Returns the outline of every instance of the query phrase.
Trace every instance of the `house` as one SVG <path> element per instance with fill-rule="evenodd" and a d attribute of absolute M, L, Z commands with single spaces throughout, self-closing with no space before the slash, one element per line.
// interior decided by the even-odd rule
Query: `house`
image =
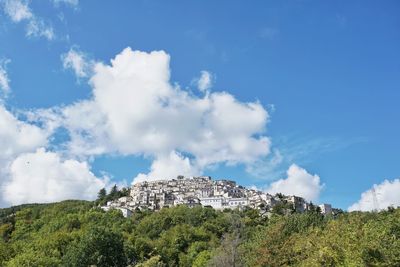
<path fill-rule="evenodd" d="M 319 205 L 320 210 L 321 208 L 321 213 L 325 215 L 331 215 L 332 213 L 332 206 L 329 204 L 323 204 Z"/>
<path fill-rule="evenodd" d="M 116 207 L 110 206 L 102 206 L 101 209 L 105 211 L 108 211 L 112 209 L 116 209 L 121 211 L 123 216 L 127 218 L 128 217 L 132 216 L 133 212 L 129 209 L 124 207 L 120 207 L 114 206 Z"/>

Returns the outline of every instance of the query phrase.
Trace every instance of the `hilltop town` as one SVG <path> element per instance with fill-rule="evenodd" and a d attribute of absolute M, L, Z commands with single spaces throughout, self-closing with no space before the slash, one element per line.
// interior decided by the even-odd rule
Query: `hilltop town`
<path fill-rule="evenodd" d="M 185 205 L 192 207 L 199 205 L 212 207 L 217 210 L 232 209 L 242 209 L 247 207 L 259 210 L 262 214 L 267 214 L 275 207 L 280 204 L 284 204 L 289 208 L 297 212 L 303 212 L 311 209 L 316 208 L 313 204 L 298 196 L 286 196 L 281 194 L 273 195 L 254 189 L 249 189 L 235 183 L 235 181 L 227 180 L 212 180 L 210 176 L 190 177 L 179 176 L 175 179 L 138 182 L 132 185 L 129 196 L 125 196 L 113 201 L 107 202 L 107 205 L 101 208 L 105 210 L 114 209 L 120 209 L 125 217 L 129 217 L 135 210 L 140 209 L 159 210 L 165 207 L 170 207 L 180 205 Z M 323 204 L 318 206 L 322 214 L 329 215 L 333 210 L 330 204 Z"/>

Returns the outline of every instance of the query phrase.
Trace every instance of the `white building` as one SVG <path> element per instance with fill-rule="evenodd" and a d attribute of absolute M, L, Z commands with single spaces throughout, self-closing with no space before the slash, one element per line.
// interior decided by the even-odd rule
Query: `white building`
<path fill-rule="evenodd" d="M 330 204 L 323 204 L 319 205 L 320 210 L 321 208 L 321 213 L 325 215 L 331 215 L 332 213 L 332 208 Z"/>
<path fill-rule="evenodd" d="M 102 206 L 101 209 L 105 210 L 103 211 L 108 211 L 112 209 L 117 209 L 121 211 L 124 217 L 127 217 L 125 218 L 132 216 L 133 212 L 129 209 L 124 207 L 110 206 Z"/>
<path fill-rule="evenodd" d="M 225 208 L 227 206 L 223 205 L 226 203 L 225 202 L 223 197 L 207 197 L 205 198 L 200 198 L 200 202 L 202 206 L 210 206 L 215 209 L 220 210 Z"/>
<path fill-rule="evenodd" d="M 244 198 L 230 198 L 228 199 L 227 200 L 227 207 L 230 208 L 234 209 L 235 208 L 241 208 L 249 205 L 249 203 L 248 199 Z"/>

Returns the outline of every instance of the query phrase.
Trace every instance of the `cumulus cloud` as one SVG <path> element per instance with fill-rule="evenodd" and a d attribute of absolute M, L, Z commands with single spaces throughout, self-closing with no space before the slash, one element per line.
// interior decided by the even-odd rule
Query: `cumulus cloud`
<path fill-rule="evenodd" d="M 199 79 L 197 81 L 197 85 L 198 89 L 202 92 L 205 92 L 209 90 L 212 86 L 213 81 L 213 77 L 211 73 L 207 71 L 201 71 L 201 75 Z"/>
<path fill-rule="evenodd" d="M 107 178 L 98 178 L 91 172 L 87 163 L 69 159 L 64 161 L 57 153 L 47 151 L 41 148 L 32 153 L 25 153 L 18 156 L 12 163 L 10 167 L 10 180 L 6 182 L 3 188 L 3 193 L 7 201 L 14 205 L 23 203 L 60 201 L 66 199 L 94 199 L 98 191 L 107 185 Z"/>
<path fill-rule="evenodd" d="M 190 176 L 194 176 L 199 175 L 199 171 L 191 163 L 189 158 L 183 156 L 175 151 L 172 151 L 169 155 L 165 155 L 157 157 L 153 162 L 151 166 L 151 171 L 146 174 L 141 173 L 136 176 L 133 183 L 145 181 L 156 180 L 168 179 L 176 177 L 179 175 Z"/>
<path fill-rule="evenodd" d="M 372 188 L 366 191 L 361 194 L 361 198 L 355 203 L 351 205 L 348 209 L 350 211 L 354 211 L 358 210 L 361 211 L 371 211 L 376 209 L 380 210 L 385 209 L 390 206 L 400 206 L 400 179 L 395 179 L 392 181 L 388 180 L 384 180 L 381 184 L 374 184 Z"/>
<path fill-rule="evenodd" d="M 47 202 L 70 198 L 93 198 L 100 188 L 106 186 L 106 178 L 96 176 L 89 170 L 88 159 L 96 155 L 111 154 L 144 156 L 153 159 L 149 172 L 137 174 L 135 181 L 174 178 L 178 175 L 199 175 L 208 167 L 220 164 L 251 164 L 270 153 L 270 139 L 264 134 L 269 115 L 259 102 L 241 102 L 227 92 L 214 92 L 198 97 L 170 82 L 169 55 L 163 51 L 143 52 L 126 48 L 112 60 L 110 64 L 90 62 L 92 72 L 86 72 L 88 59 L 82 53 L 73 48 L 63 57 L 66 68 L 72 68 L 79 77 L 87 77 L 92 88 L 91 97 L 69 105 L 25 112 L 26 121 L 19 120 L 2 106 L 0 110 L 0 148 L 3 152 L 4 161 L 0 167 L 5 178 L 0 183 L 3 198 L 10 203 L 15 204 L 26 202 Z M 49 150 L 51 135 L 60 128 L 66 129 L 70 136 L 60 144 L 53 152 Z"/>
<path fill-rule="evenodd" d="M 10 83 L 6 69 L 6 65 L 8 64 L 9 60 L 2 60 L 4 61 L 0 61 L 0 88 L 3 92 L 4 95 L 7 95 L 10 90 L 9 81 Z"/>
<path fill-rule="evenodd" d="M 281 193 L 287 195 L 293 195 L 300 196 L 304 198 L 309 201 L 314 201 L 318 200 L 319 194 L 323 188 L 323 184 L 321 184 L 320 177 L 317 175 L 313 175 L 309 173 L 304 169 L 300 167 L 293 163 L 289 168 L 287 172 L 287 178 L 281 179 L 274 182 L 266 189 L 267 192 L 272 194 Z"/>
<path fill-rule="evenodd" d="M 41 128 L 37 126 L 20 120 L 13 114 L 7 110 L 4 106 L 0 104 L 0 181 L 0 187 L 1 189 L 8 177 L 11 162 L 22 153 L 30 152 L 35 150 L 41 146 L 46 146 L 50 132 L 46 129 Z M 0 203 L 4 202 L 4 194 L 0 194 Z"/>
<path fill-rule="evenodd" d="M 67 53 L 62 55 L 61 57 L 63 64 L 64 69 L 69 69 L 73 70 L 77 78 L 81 78 L 88 77 L 92 69 L 94 63 L 90 60 L 88 58 L 83 52 L 78 50 L 75 48 L 71 48 Z"/>
<path fill-rule="evenodd" d="M 47 151 L 44 147 L 48 146 L 50 138 L 56 127 L 59 126 L 59 118 L 54 116 L 54 112 L 47 110 L 39 110 L 32 113 L 27 113 L 27 120 L 21 120 L 2 105 L 0 107 L 0 206 L 36 202 L 51 202 L 66 199 L 94 199 L 99 189 L 108 185 L 108 177 L 96 177 L 91 171 L 87 162 L 70 158 L 66 158 L 59 153 Z M 37 120 L 39 115 L 46 120 L 46 124 Z M 29 123 L 30 120 L 35 120 L 35 124 Z"/>
<path fill-rule="evenodd" d="M 46 145 L 48 137 L 50 133 L 43 129 L 39 127 L 19 120 L 3 106 L 1 104 L 0 107 L 0 161 L 4 161 L 24 152 L 31 151 L 37 148 L 37 147 Z"/>
<path fill-rule="evenodd" d="M 26 35 L 30 37 L 44 37 L 49 40 L 54 39 L 55 35 L 52 26 L 44 22 L 44 20 L 38 17 L 33 13 L 28 4 L 28 1 L 20 0 L 4 0 L 2 3 L 4 12 L 8 15 L 13 22 L 18 23 L 25 21 L 26 23 Z"/>
<path fill-rule="evenodd" d="M 107 153 L 118 153 L 124 155 L 144 155 L 156 158 L 149 175 L 160 173 L 166 159 L 182 158 L 176 151 L 187 153 L 192 157 L 190 164 L 184 165 L 193 169 L 186 173 L 198 173 L 209 165 L 221 163 L 232 164 L 241 163 L 248 164 L 269 153 L 270 139 L 263 135 L 268 118 L 268 113 L 259 102 L 242 103 L 226 92 L 214 92 L 201 98 L 191 95 L 186 91 L 170 83 L 169 55 L 163 51 L 143 52 L 126 48 L 112 60 L 110 65 L 99 63 L 95 64 L 94 71 L 90 79 L 93 97 L 66 107 L 62 111 L 63 125 L 70 133 L 71 141 L 68 145 L 70 150 L 78 154 L 95 155 Z M 170 172 L 175 176 L 175 172 Z"/>

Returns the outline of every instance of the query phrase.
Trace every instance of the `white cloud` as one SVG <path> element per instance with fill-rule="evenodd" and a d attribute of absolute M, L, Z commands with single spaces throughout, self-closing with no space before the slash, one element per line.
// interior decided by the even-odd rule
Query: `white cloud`
<path fill-rule="evenodd" d="M 133 183 L 145 181 L 167 179 L 175 178 L 179 175 L 190 176 L 194 176 L 199 175 L 199 171 L 191 164 L 189 158 L 185 157 L 174 151 L 167 155 L 161 156 L 156 158 L 153 162 L 151 166 L 151 171 L 147 174 L 140 173 L 136 177 L 133 182 Z"/>
<path fill-rule="evenodd" d="M 50 136 L 61 121 L 54 110 L 40 110 L 26 113 L 28 121 L 35 121 L 37 125 L 19 119 L 2 105 L 0 107 L 0 206 L 11 205 L 32 202 L 49 202 L 72 198 L 77 199 L 93 199 L 100 188 L 107 186 L 108 178 L 104 177 L 98 178 L 91 172 L 87 162 L 74 159 L 64 159 L 59 153 L 46 151 L 45 147 L 49 146 Z M 45 122 L 38 120 L 39 116 L 45 118 Z"/>
<path fill-rule="evenodd" d="M 10 18 L 14 23 L 19 23 L 23 21 L 27 21 L 26 28 L 26 35 L 29 37 L 44 37 L 49 40 L 53 40 L 55 36 L 52 26 L 46 23 L 40 18 L 36 16 L 31 10 L 28 4 L 28 1 L 20 0 L 3 0 L 3 10 Z"/>
<path fill-rule="evenodd" d="M 71 48 L 68 52 L 68 53 L 62 55 L 61 57 L 63 64 L 64 69 L 72 69 L 74 72 L 77 78 L 82 78 L 87 77 L 91 73 L 92 69 L 94 63 L 90 60 L 87 57 L 84 53 L 74 48 Z"/>
<path fill-rule="evenodd" d="M 18 120 L 13 114 L 6 110 L 4 106 L 0 105 L 0 162 L 12 158 L 21 153 L 34 150 L 38 147 L 47 144 L 47 138 L 50 133 L 43 129 L 25 122 Z"/>
<path fill-rule="evenodd" d="M 198 89 L 202 92 L 205 92 L 209 90 L 212 86 L 213 81 L 213 77 L 210 72 L 206 71 L 201 71 L 201 75 L 197 82 Z"/>
<path fill-rule="evenodd" d="M 73 7 L 77 7 L 79 4 L 79 0 L 53 0 L 53 3 L 56 5 L 64 4 L 69 5 Z"/>
<path fill-rule="evenodd" d="M 38 147 L 47 145 L 47 139 L 50 133 L 47 129 L 43 129 L 39 127 L 17 119 L 17 118 L 2 105 L 0 103 L 0 181 L 0 189 L 4 184 L 8 177 L 10 164 L 16 157 L 22 153 L 30 152 L 36 150 Z M 5 201 L 3 194 L 0 194 L 0 204 Z"/>
<path fill-rule="evenodd" d="M 94 199 L 98 191 L 107 185 L 107 178 L 98 178 L 91 172 L 87 163 L 74 160 L 63 160 L 57 153 L 46 151 L 42 148 L 35 152 L 22 154 L 17 157 L 12 163 L 10 167 L 10 180 L 5 183 L 3 187 L 3 193 L 6 201 L 14 205 L 23 203 L 60 201 L 66 199 Z"/>
<path fill-rule="evenodd" d="M 7 60 L 2 60 L 4 61 L 0 61 L 0 88 L 3 92 L 4 95 L 7 95 L 9 92 L 10 90 L 9 81 L 10 83 L 6 69 L 6 65 L 11 61 Z"/>
<path fill-rule="evenodd" d="M 268 113 L 259 102 L 241 103 L 227 92 L 215 92 L 198 98 L 170 83 L 169 55 L 162 51 L 154 51 L 150 53 L 134 51 L 127 47 L 111 61 L 111 65 L 96 63 L 90 81 L 93 90 L 91 99 L 85 100 L 63 108 L 61 114 L 63 126 L 70 131 L 71 141 L 68 145 L 70 151 L 78 155 L 95 155 L 107 153 L 118 153 L 124 155 L 148 155 L 159 161 L 165 162 L 165 155 L 172 155 L 178 150 L 191 156 L 190 164 L 197 172 L 201 172 L 207 166 L 220 163 L 234 164 L 239 163 L 249 164 L 269 154 L 270 139 L 263 135 L 268 118 Z M 153 169 L 150 174 L 157 173 Z"/>
<path fill-rule="evenodd" d="M 287 178 L 278 180 L 272 183 L 265 191 L 272 194 L 281 193 L 287 195 L 293 195 L 300 196 L 304 198 L 309 201 L 314 201 L 318 200 L 319 195 L 323 187 L 320 181 L 320 177 L 317 175 L 313 175 L 309 173 L 304 169 L 292 163 L 287 172 Z"/>
<path fill-rule="evenodd" d="M 19 22 L 23 20 L 29 20 L 33 18 L 34 16 L 29 7 L 27 1 L 19 0 L 4 0 L 3 2 L 4 8 L 4 12 L 10 17 L 13 22 Z"/>
<path fill-rule="evenodd" d="M 348 208 L 349 211 L 354 211 L 358 210 L 363 211 L 371 211 L 376 209 L 380 210 L 385 209 L 390 206 L 400 206 L 400 179 L 394 179 L 393 181 L 385 180 L 380 184 L 374 184 L 372 188 L 366 191 L 361 194 L 361 198 L 355 203 Z"/>
<path fill-rule="evenodd" d="M 49 40 L 53 40 L 55 37 L 54 31 L 52 27 L 46 24 L 43 20 L 36 18 L 35 19 L 31 19 L 28 24 L 26 30 L 26 35 L 29 37 L 44 37 Z"/>

